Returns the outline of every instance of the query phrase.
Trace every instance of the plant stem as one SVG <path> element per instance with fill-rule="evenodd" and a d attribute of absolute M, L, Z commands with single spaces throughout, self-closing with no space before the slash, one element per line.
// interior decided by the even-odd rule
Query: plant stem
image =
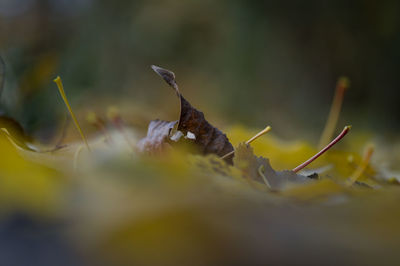
<path fill-rule="evenodd" d="M 296 173 L 298 172 L 314 161 L 316 159 L 319 157 L 328 150 L 334 145 L 338 142 L 348 133 L 351 128 L 351 126 L 346 126 L 340 134 L 325 147 L 316 154 L 306 161 L 300 165 L 294 168 L 292 171 Z"/>
<path fill-rule="evenodd" d="M 86 146 L 86 147 L 90 152 L 90 148 L 89 146 L 86 138 L 83 133 L 83 132 L 76 118 L 75 114 L 74 114 L 66 96 L 61 79 L 58 75 L 57 78 L 53 80 L 56 84 L 59 90 L 59 92 L 70 114 L 79 133 Z"/>
<path fill-rule="evenodd" d="M 327 144 L 332 137 L 334 133 L 340 114 L 341 109 L 344 97 L 344 93 L 349 86 L 349 82 L 347 78 L 343 77 L 337 81 L 337 83 L 334 98 L 332 102 L 331 108 L 322 135 L 321 135 L 318 148 L 321 149 Z"/>
<path fill-rule="evenodd" d="M 347 181 L 345 185 L 350 186 L 356 182 L 366 169 L 369 163 L 371 158 L 374 151 L 374 146 L 372 145 L 368 145 L 365 152 L 362 162 L 360 164 L 354 172 Z"/>
<path fill-rule="evenodd" d="M 258 138 L 267 133 L 272 129 L 270 128 L 272 127 L 268 126 L 267 127 L 255 135 L 247 141 L 245 142 L 246 144 L 247 145 L 251 143 L 257 139 Z M 235 150 L 234 150 L 230 152 L 221 157 L 221 159 L 224 159 L 232 155 L 233 153 L 234 155 Z"/>

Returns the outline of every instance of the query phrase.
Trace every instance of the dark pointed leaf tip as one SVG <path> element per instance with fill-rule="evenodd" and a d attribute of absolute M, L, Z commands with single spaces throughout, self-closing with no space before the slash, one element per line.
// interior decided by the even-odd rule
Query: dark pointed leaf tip
<path fill-rule="evenodd" d="M 151 67 L 157 74 L 163 78 L 165 82 L 175 89 L 177 92 L 178 90 L 178 88 L 175 79 L 175 75 L 173 72 L 163 68 L 153 65 Z"/>

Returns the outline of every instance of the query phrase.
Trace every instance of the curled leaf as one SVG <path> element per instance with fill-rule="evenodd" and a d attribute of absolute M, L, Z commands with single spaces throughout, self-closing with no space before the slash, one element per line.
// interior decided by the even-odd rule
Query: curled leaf
<path fill-rule="evenodd" d="M 151 68 L 160 76 L 167 82 L 167 84 L 174 88 L 179 97 L 180 94 L 179 91 L 178 86 L 175 79 L 175 75 L 173 72 L 162 68 L 154 65 L 152 65 Z"/>
<path fill-rule="evenodd" d="M 194 143 L 198 148 L 202 154 L 214 154 L 221 156 L 233 151 L 233 147 L 224 133 L 223 133 L 218 129 L 210 124 L 205 118 L 203 112 L 196 109 L 183 97 L 179 91 L 175 78 L 175 74 L 168 70 L 156 66 L 152 66 L 152 69 L 165 80 L 167 84 L 174 88 L 180 100 L 180 116 L 178 122 L 177 131 L 179 131 Z M 165 125 L 172 125 L 172 127 L 162 129 L 161 127 L 154 131 L 154 124 L 150 123 L 148 135 L 143 142 L 139 143 L 140 145 L 139 149 L 142 150 L 145 141 L 147 147 L 155 147 L 160 146 L 159 141 L 163 142 L 167 140 L 167 137 L 176 122 L 169 122 L 163 121 Z M 231 162 L 232 158 L 227 158 L 227 162 Z M 160 127 L 160 120 L 157 122 Z M 174 123 L 173 125 L 167 123 Z M 151 144 L 153 140 L 155 143 Z"/>
<path fill-rule="evenodd" d="M 233 147 L 226 136 L 218 129 L 210 124 L 205 118 L 203 112 L 199 111 L 191 106 L 189 102 L 180 94 L 181 104 L 181 112 L 177 130 L 181 131 L 185 135 L 194 135 L 193 141 L 200 149 L 201 153 L 206 154 L 215 154 L 219 156 L 222 156 L 229 152 L 233 151 Z"/>

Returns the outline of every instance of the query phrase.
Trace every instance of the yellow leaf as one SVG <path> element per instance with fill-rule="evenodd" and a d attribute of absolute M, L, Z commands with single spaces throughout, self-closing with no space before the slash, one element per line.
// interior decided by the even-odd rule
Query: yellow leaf
<path fill-rule="evenodd" d="M 0 212 L 25 211 L 33 214 L 46 215 L 53 213 L 60 199 L 61 181 L 56 171 L 36 163 L 31 162 L 23 158 L 16 149 L 10 142 L 8 138 L 1 134 L 0 137 L 0 148 L 1 152 L 0 157 Z"/>

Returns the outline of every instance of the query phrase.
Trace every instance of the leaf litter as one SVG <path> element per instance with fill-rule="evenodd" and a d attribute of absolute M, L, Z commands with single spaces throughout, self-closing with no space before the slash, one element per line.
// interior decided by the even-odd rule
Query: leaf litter
<path fill-rule="evenodd" d="M 172 122 L 157 120 L 150 121 L 146 137 L 138 141 L 136 130 L 112 119 L 101 125 L 104 134 L 86 139 L 91 152 L 81 142 L 73 143 L 48 153 L 39 153 L 41 146 L 18 135 L 18 127 L 0 122 L 1 127 L 8 129 L 0 134 L 0 147 L 2 151 L 0 163 L 0 211 L 4 217 L 19 213 L 28 213 L 31 217 L 61 222 L 64 232 L 68 232 L 68 238 L 92 263 L 100 259 L 104 265 L 172 265 L 291 264 L 296 263 L 325 264 L 334 260 L 337 265 L 374 264 L 396 265 L 399 261 L 395 251 L 400 237 L 398 203 L 400 199 L 398 185 L 370 161 L 372 153 L 367 151 L 364 157 L 353 151 L 331 150 L 314 162 L 307 171 L 275 170 L 271 165 L 278 165 L 282 169 L 290 169 L 319 151 L 306 142 L 283 143 L 270 134 L 251 143 L 242 143 L 253 135 L 252 131 L 242 127 L 228 129 L 229 141 L 224 133 L 205 120 L 204 114 L 193 107 L 181 94 L 172 72 L 158 67 L 152 68 L 174 89 L 180 100 L 181 112 L 178 120 Z M 179 142 L 190 142 L 197 148 L 197 154 L 180 148 Z M 226 154 L 232 154 L 224 160 Z"/>

